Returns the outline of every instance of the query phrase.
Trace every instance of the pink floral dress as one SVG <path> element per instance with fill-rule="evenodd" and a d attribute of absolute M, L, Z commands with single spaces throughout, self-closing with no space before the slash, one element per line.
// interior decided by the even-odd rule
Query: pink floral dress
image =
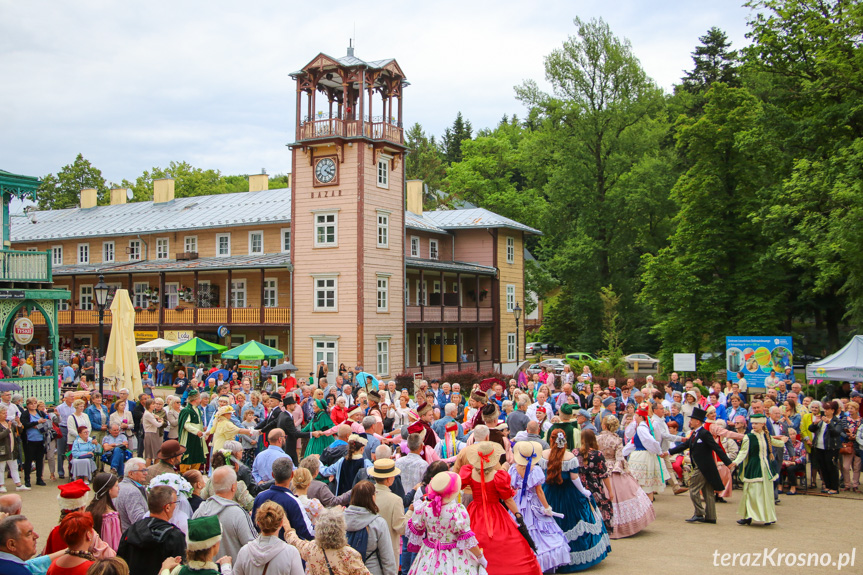
<path fill-rule="evenodd" d="M 102 524 L 100 536 L 103 541 L 111 548 L 116 551 L 122 536 L 121 526 L 119 516 L 117 510 L 103 513 L 102 520 Z"/>
<path fill-rule="evenodd" d="M 407 522 L 408 550 L 419 552 L 409 571 L 409 575 L 486 575 L 486 570 L 469 550 L 478 544 L 470 525 L 470 518 L 464 506 L 454 500 L 441 507 L 439 516 L 435 517 L 430 503 L 426 501 L 418 503 L 414 514 Z"/>

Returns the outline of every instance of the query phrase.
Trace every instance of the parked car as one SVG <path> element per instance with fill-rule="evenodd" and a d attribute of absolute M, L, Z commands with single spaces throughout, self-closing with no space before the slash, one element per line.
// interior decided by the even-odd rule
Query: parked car
<path fill-rule="evenodd" d="M 534 363 L 529 366 L 527 370 L 528 374 L 532 375 L 540 373 L 544 370 L 544 366 L 543 366 L 539 363 Z"/>
<path fill-rule="evenodd" d="M 807 354 L 802 354 L 798 355 L 796 353 L 793 357 L 793 370 L 805 370 L 806 365 L 812 363 L 819 361 L 824 358 L 820 356 Z"/>
<path fill-rule="evenodd" d="M 547 366 L 551 366 L 556 374 L 562 373 L 565 365 L 569 365 L 566 360 L 557 358 L 552 358 L 543 361 L 538 365 L 543 367 Z"/>
<path fill-rule="evenodd" d="M 638 363 L 640 368 L 645 368 L 649 366 L 650 369 L 657 369 L 659 363 L 659 359 L 651 357 L 650 354 L 642 353 L 633 354 L 627 355 L 624 359 L 629 369 L 633 369 L 636 362 Z"/>
<path fill-rule="evenodd" d="M 539 354 L 537 353 L 542 353 L 541 349 L 544 344 L 540 342 L 530 342 L 526 344 L 525 350 L 525 354 L 529 356 Z"/>
<path fill-rule="evenodd" d="M 597 362 L 597 359 L 589 353 L 576 352 L 572 352 L 565 355 L 565 359 L 569 361 L 579 361 L 581 362 L 586 361 Z"/>
<path fill-rule="evenodd" d="M 561 354 L 563 351 L 562 347 L 554 344 L 541 344 L 541 353 L 544 355 L 554 355 Z"/>

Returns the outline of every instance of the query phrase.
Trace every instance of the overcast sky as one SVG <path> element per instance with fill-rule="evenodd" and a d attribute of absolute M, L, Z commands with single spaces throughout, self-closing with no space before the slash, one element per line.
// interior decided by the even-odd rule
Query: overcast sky
<path fill-rule="evenodd" d="M 410 82 L 404 102 L 405 123 L 420 122 L 428 132 L 439 136 L 460 110 L 477 128 L 493 126 L 505 114 L 525 114 L 512 88 L 526 79 L 544 79 L 543 57 L 576 32 L 572 18 L 604 17 L 616 35 L 628 38 L 647 73 L 667 91 L 691 65 L 690 54 L 707 29 L 715 24 L 726 31 L 736 47 L 744 46 L 748 11 L 739 0 L 700 2 L 672 0 L 560 1 L 529 2 L 508 0 L 411 2 L 299 2 L 260 0 L 252 2 L 193 1 L 149 2 L 0 0 L 0 169 L 40 177 L 72 162 L 79 151 L 97 167 L 109 181 L 132 180 L 147 169 L 183 159 L 198 167 L 219 169 L 223 174 L 280 173 L 291 171 L 288 143 L 293 140 L 295 91 L 288 74 L 306 65 L 319 51 L 341 57 L 356 29 L 356 56 L 368 60 L 396 57 Z"/>

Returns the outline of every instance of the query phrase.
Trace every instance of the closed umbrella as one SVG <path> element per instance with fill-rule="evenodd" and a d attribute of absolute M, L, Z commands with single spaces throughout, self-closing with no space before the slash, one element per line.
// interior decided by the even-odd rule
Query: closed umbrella
<path fill-rule="evenodd" d="M 135 311 L 128 294 L 128 290 L 117 288 L 110 309 L 112 313 L 112 326 L 104 364 L 104 377 L 113 378 L 115 383 L 115 389 L 128 388 L 132 397 L 136 397 L 143 392 L 139 363 L 136 350 L 134 333 Z"/>
<path fill-rule="evenodd" d="M 284 353 L 277 349 L 265 345 L 253 340 L 222 353 L 221 356 L 224 359 L 247 360 L 261 360 L 280 359 L 284 357 Z"/>
<path fill-rule="evenodd" d="M 201 355 L 211 355 L 220 353 L 228 349 L 226 346 L 209 342 L 200 338 L 196 337 L 186 342 L 166 348 L 164 352 L 169 355 L 186 356 L 191 357 Z"/>

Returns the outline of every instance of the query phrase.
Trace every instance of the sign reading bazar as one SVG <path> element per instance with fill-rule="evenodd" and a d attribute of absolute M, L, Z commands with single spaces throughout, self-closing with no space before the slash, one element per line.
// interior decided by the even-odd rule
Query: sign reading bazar
<path fill-rule="evenodd" d="M 13 325 L 13 340 L 20 345 L 24 345 L 28 344 L 32 341 L 34 334 L 34 324 L 29 318 L 23 317 L 19 317 Z"/>

